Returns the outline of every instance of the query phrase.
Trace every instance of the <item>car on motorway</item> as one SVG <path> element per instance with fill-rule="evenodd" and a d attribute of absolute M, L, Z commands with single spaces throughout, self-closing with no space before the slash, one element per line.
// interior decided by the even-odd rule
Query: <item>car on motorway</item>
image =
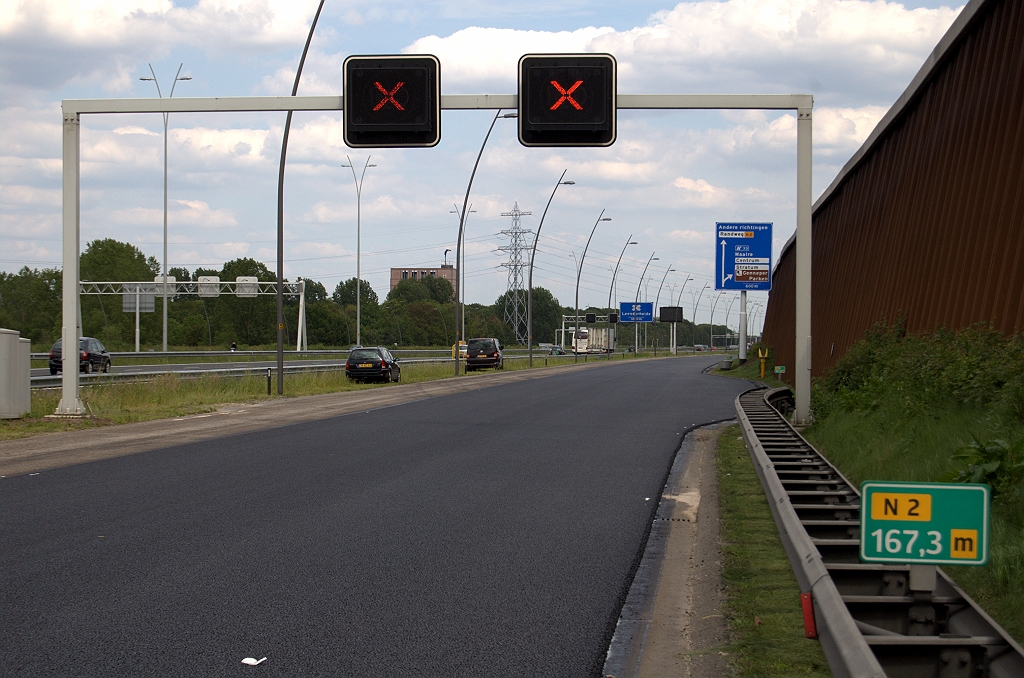
<path fill-rule="evenodd" d="M 503 369 L 503 355 L 500 343 L 497 338 L 471 338 L 468 342 L 466 354 L 466 371 L 490 367 L 497 369 Z"/>
<path fill-rule="evenodd" d="M 548 355 L 567 355 L 566 351 L 559 345 L 552 345 L 548 351 Z"/>
<path fill-rule="evenodd" d="M 399 382 L 401 378 L 401 370 L 397 360 L 386 347 L 380 346 L 373 347 L 355 347 L 351 349 L 345 365 L 346 376 L 352 380 L 361 381 L 378 380 L 386 382 Z"/>
<path fill-rule="evenodd" d="M 86 373 L 101 372 L 109 372 L 112 364 L 109 352 L 99 340 L 89 337 L 81 337 L 79 343 L 79 370 Z M 52 376 L 62 371 L 62 339 L 59 339 L 51 348 L 49 352 L 49 369 Z"/>

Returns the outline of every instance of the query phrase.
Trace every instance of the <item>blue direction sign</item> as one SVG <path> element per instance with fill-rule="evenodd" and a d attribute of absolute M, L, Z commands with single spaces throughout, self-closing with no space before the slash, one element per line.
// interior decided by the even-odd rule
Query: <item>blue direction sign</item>
<path fill-rule="evenodd" d="M 771 290 L 772 240 L 772 223 L 739 223 L 717 222 L 716 227 L 716 267 L 715 290 Z"/>
<path fill-rule="evenodd" d="M 653 302 L 641 302 L 637 303 L 631 302 L 620 302 L 620 313 L 619 322 L 653 322 L 654 318 L 653 306 Z"/>

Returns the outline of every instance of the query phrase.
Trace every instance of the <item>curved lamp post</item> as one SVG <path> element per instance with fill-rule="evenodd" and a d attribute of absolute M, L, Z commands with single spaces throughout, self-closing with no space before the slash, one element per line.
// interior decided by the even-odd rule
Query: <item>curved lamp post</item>
<path fill-rule="evenodd" d="M 361 252 L 361 190 L 366 170 L 370 167 L 378 166 L 369 162 L 372 156 L 368 156 L 361 174 L 357 180 L 354 167 L 349 156 L 346 154 L 347 164 L 342 164 L 341 167 L 347 167 L 351 169 L 356 190 L 357 196 L 357 297 L 357 339 L 356 344 L 361 346 L 361 270 L 360 266 Z"/>
<path fill-rule="evenodd" d="M 456 267 L 455 274 L 456 281 L 455 290 L 455 330 L 456 334 L 455 351 L 455 376 L 459 376 L 460 364 L 460 358 L 459 343 L 461 338 L 460 325 L 460 311 L 464 312 L 460 303 L 460 271 L 463 264 L 461 260 L 465 221 L 467 214 L 468 200 L 482 154 L 495 124 L 498 118 L 518 118 L 518 113 L 509 113 L 502 115 L 502 109 L 498 109 L 483 141 L 471 174 L 464 200 L 463 208 L 459 214 L 460 222 L 455 263 Z"/>
<path fill-rule="evenodd" d="M 709 323 L 710 343 L 711 351 L 714 352 L 714 345 L 713 341 L 714 337 L 713 328 L 713 320 L 714 314 L 717 304 L 720 300 L 722 296 L 721 291 L 715 298 L 712 304 L 710 324 Z"/>
<path fill-rule="evenodd" d="M 660 294 L 663 287 L 666 279 L 669 272 L 675 272 L 675 269 L 672 268 L 672 263 L 667 268 L 664 274 L 656 295 L 656 300 L 654 306 L 654 312 L 657 312 L 658 306 L 660 299 Z"/>
<path fill-rule="evenodd" d="M 602 209 L 589 237 L 582 255 L 578 266 L 576 287 L 575 296 L 575 317 L 574 340 L 578 330 L 579 308 L 578 297 L 582 268 L 589 245 L 598 225 L 602 221 L 610 221 L 613 219 L 602 217 L 606 209 Z M 574 362 L 578 362 L 578 354 L 574 349 Z"/>
<path fill-rule="evenodd" d="M 465 288 L 465 268 L 460 269 L 461 271 L 461 279 L 463 302 L 464 304 Z M 449 211 L 449 213 L 457 215 L 461 218 L 461 213 L 456 203 L 452 205 L 454 209 Z M 468 224 L 468 214 L 476 213 L 477 211 L 473 209 L 473 204 L 471 203 L 468 207 L 468 212 L 466 217 L 466 221 Z M 465 335 L 465 315 L 463 312 L 461 328 L 463 337 Z M 463 229 L 463 242 L 465 233 Z M 465 258 L 465 254 L 463 254 L 463 259 Z M 459 300 L 456 296 L 456 302 Z"/>
<path fill-rule="evenodd" d="M 654 256 L 655 252 L 653 252 L 647 263 L 641 275 L 636 294 L 635 303 L 639 302 L 641 287 L 648 268 L 651 262 L 660 259 Z M 634 356 L 637 354 L 639 346 L 639 333 L 638 331 L 639 323 L 634 321 L 635 331 Z"/>
<path fill-rule="evenodd" d="M 696 325 L 695 318 L 696 308 L 704 291 L 709 289 L 709 284 L 705 283 L 699 294 L 696 298 L 693 304 L 692 317 L 692 330 L 691 353 L 695 355 L 695 341 Z M 690 296 L 694 296 L 692 292 Z"/>
<path fill-rule="evenodd" d="M 168 123 L 169 113 L 162 113 L 164 123 L 163 164 L 163 268 L 162 351 L 167 353 L 168 347 L 168 289 L 167 285 L 168 267 L 168 151 Z M 180 63 L 170 90 L 169 98 L 173 98 L 173 93 L 177 82 L 192 80 L 191 76 L 179 76 L 184 63 Z M 162 99 L 162 95 L 158 80 L 152 65 L 148 64 L 152 74 L 151 78 L 141 77 L 140 81 L 153 81 L 158 91 L 158 97 Z"/>
<path fill-rule="evenodd" d="M 635 245 L 639 243 L 632 241 L 632 233 L 628 238 L 621 252 L 616 264 L 609 289 L 608 306 L 609 314 L 612 310 L 611 304 L 612 302 L 612 295 L 616 280 L 617 272 L 626 248 L 630 245 Z M 617 332 L 613 332 L 613 334 L 617 334 Z"/>
<path fill-rule="evenodd" d="M 288 110 L 284 127 L 279 165 L 277 201 L 277 251 L 276 274 L 277 338 L 277 395 L 284 395 L 284 297 L 283 293 L 284 223 L 284 209 L 283 204 L 286 157 L 293 111 Z M 305 61 L 325 0 L 320 0 L 317 10 L 315 14 L 300 58 L 290 96 L 296 96 Z"/>
<path fill-rule="evenodd" d="M 560 185 L 574 185 L 575 181 L 563 181 L 565 175 L 568 169 L 564 170 L 555 186 L 547 203 L 538 226 L 531 252 L 528 276 L 528 309 L 527 318 L 529 366 L 533 367 L 533 330 L 532 321 L 533 317 L 532 310 L 532 276 L 537 245 L 543 224 L 549 207 L 557 190 Z"/>

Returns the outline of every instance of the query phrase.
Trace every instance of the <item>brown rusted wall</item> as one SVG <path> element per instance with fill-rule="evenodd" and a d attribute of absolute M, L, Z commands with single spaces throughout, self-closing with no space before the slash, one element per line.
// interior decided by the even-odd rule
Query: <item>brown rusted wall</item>
<path fill-rule="evenodd" d="M 992 0 L 984 5 L 909 103 L 852 171 L 813 214 L 812 366 L 815 377 L 824 373 L 877 321 L 905 317 L 910 333 L 931 330 L 938 326 L 958 328 L 985 321 L 1006 334 L 1024 331 L 1024 35 L 1024 1 Z M 793 366 L 795 337 L 795 247 L 783 252 L 775 269 L 764 329 L 764 340 L 775 348 L 775 364 Z"/>

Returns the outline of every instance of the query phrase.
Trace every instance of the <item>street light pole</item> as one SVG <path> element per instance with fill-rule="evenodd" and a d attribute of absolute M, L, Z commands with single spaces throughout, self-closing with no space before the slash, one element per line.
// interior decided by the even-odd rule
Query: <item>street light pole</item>
<path fill-rule="evenodd" d="M 465 276 L 466 274 L 465 267 L 461 267 L 461 279 L 463 302 L 464 304 L 465 288 Z M 450 213 L 458 215 L 461 220 L 461 214 L 456 203 L 453 210 L 450 210 Z M 465 315 L 463 312 L 461 328 L 462 334 L 465 337 Z M 468 213 L 465 220 L 468 222 L 468 214 L 476 213 L 477 211 L 473 209 L 473 204 L 471 203 L 468 208 Z M 463 229 L 463 244 L 464 244 L 465 233 Z M 465 252 L 463 252 L 462 256 L 464 264 Z"/>
<path fill-rule="evenodd" d="M 565 169 L 556 183 L 553 189 L 545 208 L 538 226 L 531 252 L 528 276 L 528 312 L 527 323 L 529 366 L 533 367 L 533 327 L 532 322 L 533 318 L 532 307 L 532 276 L 537 245 L 543 224 L 549 207 L 557 190 L 560 185 L 574 185 L 575 181 L 562 181 L 568 169 Z"/>
<path fill-rule="evenodd" d="M 479 152 L 467 186 L 463 207 L 460 213 L 460 224 L 457 242 L 455 279 L 456 277 L 455 296 L 455 329 L 456 333 L 455 352 L 455 376 L 459 376 L 460 364 L 460 354 L 459 347 L 462 331 L 460 327 L 460 309 L 464 313 L 460 303 L 460 271 L 463 265 L 462 258 L 463 254 L 462 249 L 465 221 L 467 214 L 468 201 L 475 176 L 481 157 L 494 126 L 498 118 L 514 118 L 519 117 L 517 113 L 500 114 L 502 109 L 498 109 L 484 139 Z"/>
<path fill-rule="evenodd" d="M 631 234 L 624 245 L 616 264 L 609 289 L 608 304 L 608 312 L 612 313 L 612 295 L 615 284 L 618 269 L 626 248 L 630 245 L 635 245 L 638 243 L 632 240 L 632 234 Z M 613 331 L 613 334 L 617 334 L 617 331 Z"/>
<path fill-rule="evenodd" d="M 655 252 L 653 252 L 647 263 L 641 275 L 636 294 L 635 303 L 639 302 L 641 287 L 648 268 L 651 262 L 659 259 L 654 256 Z M 636 355 L 639 347 L 639 333 L 638 331 L 639 323 L 634 321 L 635 331 L 634 356 Z"/>
<path fill-rule="evenodd" d="M 169 113 L 162 113 L 164 128 L 163 151 L 163 269 L 162 351 L 166 352 L 168 348 L 168 249 L 168 123 Z M 180 77 L 180 72 L 184 63 L 180 63 L 173 82 L 169 97 L 173 98 L 173 93 L 177 82 L 191 80 L 191 76 Z M 162 98 L 160 87 L 152 65 L 148 64 L 152 74 L 151 78 L 140 77 L 140 81 L 153 81 L 158 91 L 158 97 Z"/>
<path fill-rule="evenodd" d="M 696 325 L 695 318 L 696 308 L 704 291 L 708 289 L 710 286 L 706 283 L 697 296 L 693 304 L 692 317 L 692 329 L 691 354 L 695 354 L 695 341 Z"/>
<path fill-rule="evenodd" d="M 664 274 L 656 295 L 656 300 L 653 309 L 656 314 L 658 308 L 658 304 L 660 300 L 660 293 L 664 285 L 668 273 L 676 271 L 672 267 L 671 263 L 667 268 Z M 657 341 L 657 333 L 655 339 Z"/>
<path fill-rule="evenodd" d="M 575 333 L 578 332 L 579 308 L 579 304 L 578 297 L 582 268 L 589 245 L 598 225 L 602 221 L 610 221 L 613 219 L 602 217 L 606 209 L 602 209 L 589 237 L 579 263 L 577 275 L 577 279 L 575 297 L 575 319 L 574 340 L 575 338 Z M 574 350 L 574 362 L 578 362 L 578 353 Z M 589 342 L 588 344 L 588 352 L 589 350 Z"/>
<path fill-rule="evenodd" d="M 712 304 L 710 324 L 709 323 L 710 342 L 710 346 L 712 353 L 714 350 L 714 335 L 713 320 L 715 309 L 719 300 L 720 300 L 722 295 L 721 291 Z"/>
<path fill-rule="evenodd" d="M 350 168 L 352 172 L 357 194 L 357 290 L 356 300 L 357 310 L 357 338 L 356 345 L 361 346 L 361 243 L 361 190 L 366 170 L 370 167 L 378 166 L 369 162 L 372 156 L 368 156 L 362 172 L 357 180 L 354 167 L 349 156 L 345 155 L 349 163 L 340 166 Z"/>

